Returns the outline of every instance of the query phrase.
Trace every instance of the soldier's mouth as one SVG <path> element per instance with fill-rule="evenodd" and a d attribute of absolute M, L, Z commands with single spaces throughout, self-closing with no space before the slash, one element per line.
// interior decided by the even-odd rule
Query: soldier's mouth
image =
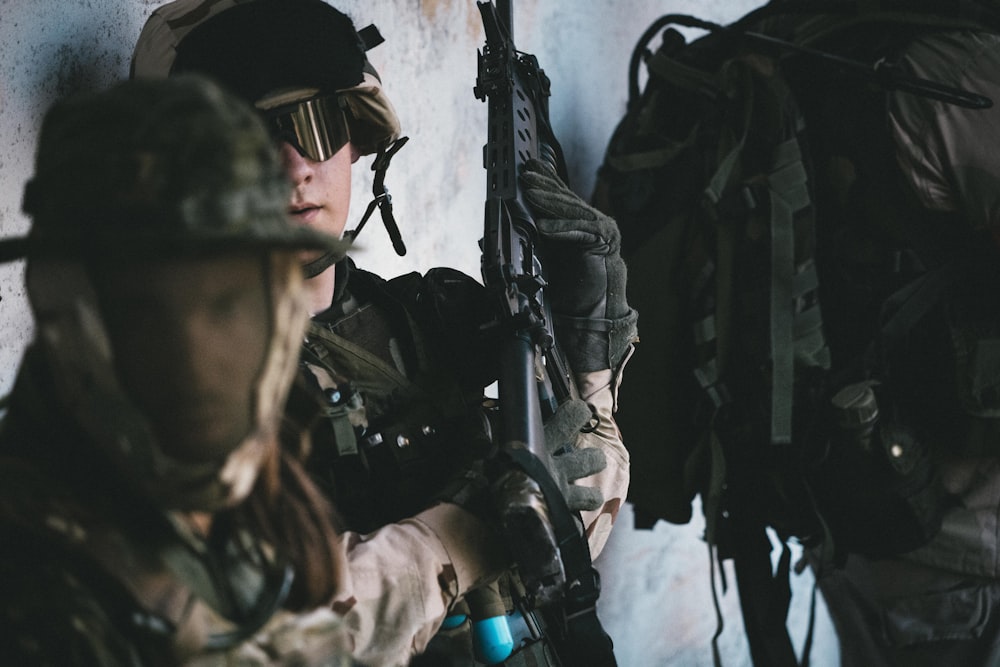
<path fill-rule="evenodd" d="M 295 206 L 290 208 L 290 213 L 293 218 L 302 222 L 307 222 L 315 218 L 318 213 L 321 209 L 321 207 L 312 205 L 307 205 L 303 206 Z"/>

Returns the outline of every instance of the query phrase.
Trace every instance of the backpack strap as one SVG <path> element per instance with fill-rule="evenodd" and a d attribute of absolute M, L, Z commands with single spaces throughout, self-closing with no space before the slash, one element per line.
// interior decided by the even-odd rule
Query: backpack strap
<path fill-rule="evenodd" d="M 768 177 L 770 205 L 771 255 L 771 296 L 770 300 L 772 383 L 771 443 L 789 445 L 792 441 L 792 409 L 794 394 L 795 358 L 810 357 L 809 362 L 823 366 L 829 366 L 822 330 L 822 320 L 817 299 L 808 297 L 818 289 L 818 279 L 814 262 L 811 258 L 805 265 L 796 266 L 795 216 L 811 206 L 806 173 L 797 136 L 793 136 L 776 146 L 772 170 Z M 795 132 L 804 131 L 804 124 L 799 116 Z"/>
<path fill-rule="evenodd" d="M 708 343 L 712 334 L 716 336 L 716 359 L 711 359 L 696 370 L 696 377 L 716 404 L 727 392 L 718 387 L 722 362 L 731 347 L 728 339 L 733 325 L 728 315 L 732 310 L 733 256 L 739 235 L 747 231 L 726 222 L 725 218 L 742 220 L 768 206 L 770 242 L 769 357 L 771 361 L 771 443 L 788 444 L 792 442 L 792 414 L 796 360 L 825 368 L 829 366 L 829 356 L 822 330 L 822 319 L 817 296 L 818 276 L 810 250 L 796 247 L 796 229 L 804 216 L 812 217 L 812 205 L 798 136 L 805 130 L 801 114 L 788 119 L 786 105 L 792 93 L 772 80 L 767 112 L 773 115 L 771 122 L 778 126 L 783 122 L 791 122 L 791 133 L 773 148 L 764 187 L 740 180 L 747 177 L 741 162 L 748 135 L 760 120 L 751 118 L 751 103 L 745 103 L 741 135 L 726 155 L 721 159 L 704 192 L 705 207 L 717 222 L 716 264 L 704 270 L 716 270 L 715 320 L 704 318 L 695 323 L 695 341 Z"/>

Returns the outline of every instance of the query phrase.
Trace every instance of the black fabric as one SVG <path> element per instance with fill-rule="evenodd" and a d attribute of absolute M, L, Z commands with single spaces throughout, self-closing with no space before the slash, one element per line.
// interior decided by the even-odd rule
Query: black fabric
<path fill-rule="evenodd" d="M 772 570 L 771 552 L 772 546 L 765 532 L 765 525 L 750 518 L 738 521 L 737 533 L 733 538 L 734 548 L 733 559 L 744 625 L 754 665 L 772 667 L 798 667 L 799 663 L 786 629 L 787 615 L 791 597 L 789 580 L 790 556 L 787 546 L 782 552 L 777 571 Z"/>
<path fill-rule="evenodd" d="M 177 55 L 171 73 L 195 71 L 210 75 L 248 101 L 255 102 L 267 93 L 284 88 L 317 88 L 326 93 L 358 85 L 362 81 L 365 62 L 364 47 L 350 18 L 320 0 L 261 0 L 238 5 L 221 13 L 192 30 L 177 47 Z"/>
<path fill-rule="evenodd" d="M 437 493 L 463 465 L 489 451 L 489 422 L 478 403 L 487 382 L 477 383 L 484 374 L 471 370 L 472 359 L 459 351 L 475 344 L 464 337 L 477 331 L 468 310 L 456 309 L 445 312 L 437 309 L 439 300 L 453 305 L 457 299 L 447 296 L 456 290 L 438 287 L 438 281 L 411 272 L 388 281 L 345 260 L 337 265 L 337 288 L 332 306 L 314 318 L 314 325 L 329 331 L 332 337 L 310 336 L 303 355 L 331 370 L 362 398 L 367 425 L 356 429 L 357 454 L 341 455 L 328 423 L 314 418 L 313 448 L 307 465 L 318 483 L 334 495 L 337 506 L 350 529 L 365 532 L 412 515 L 436 501 Z M 299 405 L 323 404 L 324 397 L 305 400 L 318 392 L 306 371 L 305 391 L 296 398 Z M 376 358 L 360 359 L 357 347 Z M 460 289 L 472 279 L 454 278 Z M 445 344 L 455 340 L 455 349 Z"/>
<path fill-rule="evenodd" d="M 932 213 L 920 207 L 900 172 L 885 115 L 890 79 L 872 77 L 875 63 L 889 68 L 913 36 L 956 26 L 935 16 L 978 3 L 880 3 L 877 12 L 861 2 L 773 2 L 732 25 L 786 40 L 821 35 L 808 44 L 842 59 L 826 58 L 723 28 L 687 44 L 678 31 L 664 30 L 661 48 L 651 53 L 647 44 L 670 23 L 686 25 L 689 17 L 665 16 L 651 27 L 633 52 L 629 107 L 609 145 L 594 199 L 618 220 L 630 276 L 629 299 L 642 315 L 641 339 L 620 397 L 619 422 L 631 445 L 634 478 L 629 492 L 641 524 L 690 521 L 692 499 L 700 492 L 720 558 L 734 558 L 753 659 L 757 665 L 797 664 L 784 626 L 788 603 L 787 557 L 773 573 L 764 528 L 773 527 L 780 541 L 795 536 L 809 547 L 823 544 L 822 572 L 832 564 L 843 566 L 848 553 L 895 554 L 925 544 L 938 530 L 949 503 L 937 473 L 937 463 L 992 437 L 998 385 L 996 302 L 996 242 L 972 232 L 959 214 Z M 743 107 L 765 104 L 773 90 L 762 76 L 740 77 L 746 71 L 770 74 L 788 89 L 799 117 L 794 121 L 815 214 L 816 305 L 822 304 L 823 333 L 829 346 L 831 368 L 796 369 L 791 443 L 769 443 L 766 415 L 777 383 L 767 381 L 777 357 L 766 348 L 773 305 L 764 289 L 775 242 L 768 229 L 775 202 L 760 195 L 777 174 L 758 174 L 774 148 L 768 116 L 754 117 L 735 170 L 742 188 L 714 197 L 712 175 L 743 130 Z M 844 385 L 876 379 L 880 423 L 866 443 L 856 442 L 836 424 L 829 399 Z M 963 267 L 963 278 L 942 285 L 936 272 L 948 265 Z M 645 61 L 650 75 L 644 91 L 638 88 L 638 65 Z M 713 343 L 714 359 L 701 354 L 704 338 Z M 796 251 L 805 220 L 795 218 Z M 924 94 L 930 86 L 919 84 L 909 94 Z"/>
<path fill-rule="evenodd" d="M 1000 606 L 1000 585 L 993 579 L 967 577 L 910 562 L 869 560 L 862 557 L 852 557 L 844 570 L 833 571 L 818 582 L 840 642 L 840 664 L 844 667 L 936 667 L 946 665 L 996 665 L 1000 660 L 1000 616 L 995 612 Z"/>
<path fill-rule="evenodd" d="M 72 555 L 55 543 L 9 525 L 7 518 L 0 516 L 0 594 L 6 613 L 4 632 L 0 633 L 0 664 L 29 667 L 47 665 L 72 665 L 80 667 L 112 667 L 156 664 L 156 656 L 167 655 L 165 638 L 142 632 L 132 621 L 142 611 L 120 583 L 99 567 L 77 554 Z M 144 658 L 139 648 L 143 644 L 156 647 Z"/>
<path fill-rule="evenodd" d="M 9 614 L 0 644 L 0 663 L 15 665 L 69 664 L 76 665 L 156 665 L 169 643 L 169 627 L 162 627 L 160 634 L 134 620 L 145 618 L 145 612 L 114 574 L 57 530 L 61 519 L 68 528 L 76 521 L 85 526 L 87 517 L 102 516 L 101 521 L 118 525 L 146 545 L 161 544 L 167 527 L 149 503 L 107 474 L 111 466 L 87 441 L 60 412 L 51 409 L 54 391 L 37 348 L 31 346 L 23 359 L 0 435 L 0 597 Z"/>

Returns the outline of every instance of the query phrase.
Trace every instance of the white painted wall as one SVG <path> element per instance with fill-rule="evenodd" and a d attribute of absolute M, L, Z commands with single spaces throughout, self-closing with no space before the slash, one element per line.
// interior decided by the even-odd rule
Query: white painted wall
<path fill-rule="evenodd" d="M 481 163 L 486 107 L 471 93 L 476 75 L 476 51 L 483 39 L 479 14 L 472 0 L 339 0 L 334 4 L 352 16 L 359 27 L 375 22 L 388 41 L 369 53 L 399 113 L 409 144 L 397 155 L 387 179 L 409 254 L 396 258 L 377 218 L 360 238 L 367 252 L 357 258 L 361 264 L 385 275 L 449 264 L 478 277 L 478 239 L 482 223 L 485 178 Z M 0 213 L 0 235 L 24 234 L 29 223 L 20 212 L 21 192 L 31 172 L 37 130 L 44 111 L 60 95 L 104 86 L 126 76 L 132 47 L 145 19 L 161 0 L 0 0 Z M 758 3 L 747 0 L 645 0 L 515 0 L 515 41 L 520 49 L 536 54 L 552 81 L 551 119 L 571 165 L 571 183 L 578 192 L 588 197 L 608 138 L 625 109 L 627 60 L 639 35 L 655 18 L 666 13 L 689 13 L 720 22 L 732 20 Z M 633 531 L 627 507 L 606 552 L 598 561 L 606 583 L 600 612 L 616 642 L 622 667 L 711 665 L 710 639 L 715 628 L 706 553 L 697 520 L 684 528 L 661 523 L 654 531 Z M 22 264 L 0 266 L 0 394 L 10 389 L 21 352 L 33 333 L 22 285 Z M 727 628 L 721 639 L 726 667 L 749 665 L 734 589 L 722 599 Z M 836 664 L 829 625 L 820 625 L 813 664 L 820 667 Z M 352 220 L 358 219 L 369 201 L 370 171 L 356 176 Z M 803 627 L 809 580 L 807 575 L 796 582 L 795 624 Z"/>

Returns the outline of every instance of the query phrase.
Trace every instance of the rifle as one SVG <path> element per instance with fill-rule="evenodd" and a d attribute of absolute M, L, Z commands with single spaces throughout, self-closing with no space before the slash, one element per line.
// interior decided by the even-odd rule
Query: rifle
<path fill-rule="evenodd" d="M 481 271 L 484 283 L 495 302 L 501 336 L 498 394 L 500 409 L 500 443 L 492 477 L 497 480 L 497 504 L 503 529 L 525 591 L 524 600 L 527 610 L 542 608 L 554 641 L 565 646 L 560 655 L 579 654 L 585 662 L 574 660 L 566 664 L 615 664 L 610 639 L 601 627 L 594 610 L 601 586 L 578 518 L 572 514 L 550 473 L 552 463 L 544 441 L 543 421 L 577 391 L 568 366 L 558 346 L 550 306 L 546 298 L 545 266 L 537 228 L 519 187 L 520 168 L 530 159 L 547 160 L 566 181 L 565 161 L 548 119 L 549 81 L 535 56 L 517 51 L 512 40 L 511 0 L 478 2 L 487 41 L 478 56 L 478 73 L 474 94 L 488 105 L 488 133 L 484 151 L 487 185 Z"/>

